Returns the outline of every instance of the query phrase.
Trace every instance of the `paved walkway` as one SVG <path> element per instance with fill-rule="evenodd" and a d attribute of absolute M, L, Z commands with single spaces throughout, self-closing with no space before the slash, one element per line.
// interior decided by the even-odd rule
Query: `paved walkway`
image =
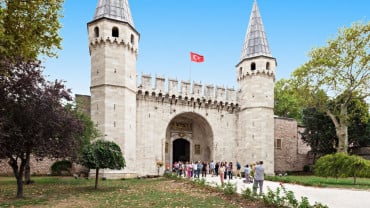
<path fill-rule="evenodd" d="M 289 184 L 283 184 L 287 191 L 293 191 L 296 199 L 301 201 L 301 197 L 307 197 L 312 206 L 316 201 L 331 208 L 349 208 L 370 207 L 370 191 L 358 190 L 343 189 L 337 188 L 321 188 L 305 186 Z M 230 180 L 225 180 L 225 182 L 229 181 L 237 185 L 237 192 L 240 193 L 248 187 L 252 190 L 252 184 L 247 184 L 243 183 L 243 179 L 235 179 Z M 276 191 L 277 187 L 280 187 L 279 182 L 264 181 L 263 192 L 267 193 L 269 187 L 272 191 Z M 219 177 L 206 176 L 206 181 L 212 184 L 221 184 Z"/>

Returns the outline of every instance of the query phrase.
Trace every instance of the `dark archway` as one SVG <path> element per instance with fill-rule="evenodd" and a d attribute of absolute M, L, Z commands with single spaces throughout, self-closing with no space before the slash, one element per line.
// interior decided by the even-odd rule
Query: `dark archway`
<path fill-rule="evenodd" d="M 173 141 L 173 161 L 184 161 L 182 162 L 190 161 L 190 143 L 186 140 L 181 138 Z"/>

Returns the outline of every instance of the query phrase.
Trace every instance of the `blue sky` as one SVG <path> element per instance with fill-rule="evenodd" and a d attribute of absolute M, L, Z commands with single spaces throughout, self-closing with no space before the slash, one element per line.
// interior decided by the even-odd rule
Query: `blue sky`
<path fill-rule="evenodd" d="M 145 74 L 151 74 L 153 78 L 157 75 L 167 78 L 176 78 L 180 80 L 188 80 L 220 86 L 237 88 L 235 66 L 239 61 L 252 6 L 254 0 L 129 0 L 132 15 L 136 30 L 140 33 L 139 52 L 137 67 L 138 75 Z M 338 29 L 359 21 L 368 22 L 370 14 L 370 1 L 364 0 L 257 0 L 272 54 L 278 61 L 276 79 L 289 78 L 291 73 L 306 61 L 308 52 L 315 47 L 325 46 L 327 40 L 336 37 Z M 63 26 L 59 33 L 63 39 L 62 45 L 63 49 L 58 52 L 58 58 L 48 58 L 43 62 L 46 68 L 45 75 L 49 75 L 49 80 L 60 79 L 66 81 L 67 87 L 72 89 L 73 94 L 90 94 L 90 58 L 88 50 L 87 29 L 86 23 L 92 20 L 98 0 L 65 0 L 63 12 L 64 17 L 60 20 Z M 191 51 L 204 55 L 206 62 L 198 64 L 190 61 L 189 52 Z"/>

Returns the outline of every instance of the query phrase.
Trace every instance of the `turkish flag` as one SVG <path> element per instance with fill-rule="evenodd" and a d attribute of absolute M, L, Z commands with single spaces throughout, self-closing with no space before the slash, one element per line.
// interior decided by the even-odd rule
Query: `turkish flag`
<path fill-rule="evenodd" d="M 190 55 L 191 61 L 199 63 L 202 62 L 204 62 L 204 56 L 191 52 L 190 51 Z"/>

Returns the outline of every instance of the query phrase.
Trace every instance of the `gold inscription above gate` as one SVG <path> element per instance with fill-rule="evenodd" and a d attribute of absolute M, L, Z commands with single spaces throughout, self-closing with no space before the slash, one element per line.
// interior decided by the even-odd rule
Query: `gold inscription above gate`
<path fill-rule="evenodd" d="M 192 123 L 176 122 L 171 122 L 170 126 L 172 131 L 181 131 L 192 132 Z"/>

